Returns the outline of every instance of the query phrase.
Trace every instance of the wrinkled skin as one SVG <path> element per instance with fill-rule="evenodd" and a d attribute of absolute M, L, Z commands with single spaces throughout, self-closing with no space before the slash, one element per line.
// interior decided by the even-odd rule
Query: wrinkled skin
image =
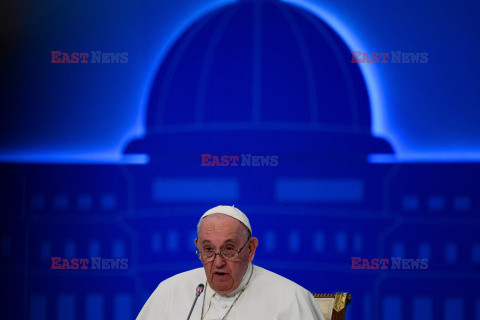
<path fill-rule="evenodd" d="M 248 238 L 248 229 L 239 221 L 229 216 L 221 214 L 213 214 L 202 219 L 199 226 L 197 239 L 195 239 L 195 244 L 200 252 L 204 252 L 207 248 L 217 252 L 227 247 L 232 247 L 237 251 L 244 245 Z M 227 294 L 232 292 L 238 288 L 247 269 L 249 263 L 253 261 L 258 242 L 257 238 L 251 237 L 248 242 L 241 252 L 238 258 L 234 261 L 225 260 L 221 255 L 216 255 L 214 260 L 203 264 L 208 283 L 212 289 L 221 294 Z"/>

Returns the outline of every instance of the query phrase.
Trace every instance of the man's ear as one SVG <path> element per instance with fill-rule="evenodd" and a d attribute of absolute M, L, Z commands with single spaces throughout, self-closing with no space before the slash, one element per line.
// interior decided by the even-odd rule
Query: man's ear
<path fill-rule="evenodd" d="M 198 238 L 195 238 L 194 242 L 196 247 L 198 248 L 197 242 L 198 244 Z"/>
<path fill-rule="evenodd" d="M 254 258 L 256 249 L 258 245 L 258 239 L 254 237 L 250 238 L 249 241 L 248 245 L 249 251 L 249 262 L 252 262 Z"/>

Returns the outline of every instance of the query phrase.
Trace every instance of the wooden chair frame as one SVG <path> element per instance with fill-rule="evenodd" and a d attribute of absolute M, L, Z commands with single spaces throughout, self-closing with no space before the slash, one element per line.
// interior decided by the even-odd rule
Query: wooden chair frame
<path fill-rule="evenodd" d="M 318 303 L 321 299 L 334 299 L 332 312 L 330 320 L 344 320 L 346 315 L 346 310 L 348 305 L 351 301 L 351 294 L 347 292 L 343 293 L 337 292 L 339 293 L 328 293 L 312 294 Z"/>

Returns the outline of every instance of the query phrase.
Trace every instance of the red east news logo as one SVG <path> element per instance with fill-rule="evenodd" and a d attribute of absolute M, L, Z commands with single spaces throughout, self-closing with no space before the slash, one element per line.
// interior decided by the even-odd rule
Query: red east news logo
<path fill-rule="evenodd" d="M 97 51 L 85 52 L 72 52 L 71 54 L 67 52 L 55 51 L 51 51 L 51 63 L 97 63 L 101 64 L 110 63 L 128 63 L 128 53 L 126 52 L 117 53 Z"/>
<path fill-rule="evenodd" d="M 250 154 L 230 155 L 225 155 L 201 154 L 201 166 L 235 166 L 233 167 L 242 166 L 252 167 L 265 166 L 269 166 L 274 167 L 278 166 L 279 159 L 278 155 L 254 155 Z M 239 164 L 240 159 L 241 159 L 241 163 Z"/>
<path fill-rule="evenodd" d="M 370 269 L 394 269 L 409 270 L 428 269 L 428 259 L 407 259 L 399 257 L 391 257 L 391 259 L 383 258 L 373 258 L 351 257 L 352 264 L 350 269 L 363 269 L 361 270 Z"/>
<path fill-rule="evenodd" d="M 401 63 L 405 64 L 418 63 L 428 63 L 428 52 L 404 52 L 397 50 L 398 51 L 384 52 L 374 52 L 370 54 L 366 52 L 356 51 L 351 51 L 352 57 L 351 63 Z"/>
<path fill-rule="evenodd" d="M 51 257 L 51 269 L 66 269 L 70 270 L 87 269 L 100 269 L 104 270 L 121 269 L 128 269 L 128 258 L 119 258 L 115 259 L 111 258 L 91 257 L 91 259 L 85 258 L 74 258 L 70 259 L 58 257 Z"/>

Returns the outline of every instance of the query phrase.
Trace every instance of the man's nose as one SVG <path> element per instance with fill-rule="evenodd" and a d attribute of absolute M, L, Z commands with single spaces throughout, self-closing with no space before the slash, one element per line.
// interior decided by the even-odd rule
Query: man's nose
<path fill-rule="evenodd" d="M 225 259 L 220 255 L 222 254 L 216 254 L 213 262 L 216 267 L 217 265 L 217 267 L 221 266 L 225 264 Z"/>

